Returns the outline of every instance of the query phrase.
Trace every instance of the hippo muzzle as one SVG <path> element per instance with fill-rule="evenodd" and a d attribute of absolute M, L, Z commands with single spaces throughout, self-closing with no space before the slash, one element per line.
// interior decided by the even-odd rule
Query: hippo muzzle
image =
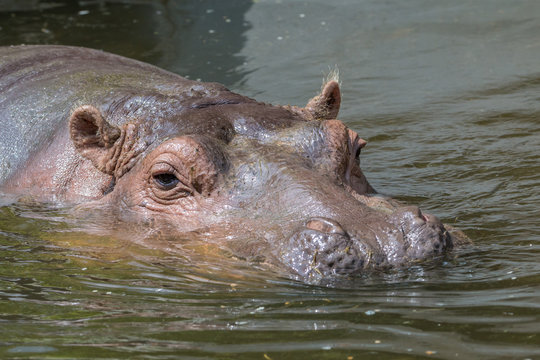
<path fill-rule="evenodd" d="M 452 238 L 439 219 L 432 215 L 423 213 L 418 207 L 409 206 L 396 210 L 386 218 L 382 226 L 377 226 L 378 235 L 373 239 L 368 239 L 369 234 L 362 233 L 353 229 L 346 231 L 337 221 L 322 217 L 315 217 L 308 220 L 295 232 L 288 238 L 285 248 L 288 250 L 280 252 L 282 262 L 301 277 L 305 279 L 319 280 L 337 275 L 355 275 L 367 269 L 388 267 L 440 254 L 453 247 Z"/>
<path fill-rule="evenodd" d="M 389 221 L 394 224 L 400 230 L 402 235 L 399 240 L 402 244 L 403 254 L 398 251 L 394 252 L 397 257 L 401 256 L 406 259 L 420 259 L 443 253 L 444 251 L 453 247 L 452 238 L 442 223 L 436 216 L 422 212 L 417 206 L 406 206 L 395 211 L 390 217 Z"/>
<path fill-rule="evenodd" d="M 301 277 L 308 278 L 315 276 L 320 276 L 325 277 L 336 274 L 341 275 L 355 273 L 365 268 L 368 263 L 367 258 L 367 254 L 361 252 L 355 242 L 337 221 L 319 217 L 308 220 L 303 226 L 288 239 L 287 251 L 281 251 L 282 261 Z"/>

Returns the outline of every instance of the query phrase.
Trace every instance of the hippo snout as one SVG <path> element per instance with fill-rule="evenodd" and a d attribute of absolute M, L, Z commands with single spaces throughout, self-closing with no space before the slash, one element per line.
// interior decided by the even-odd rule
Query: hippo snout
<path fill-rule="evenodd" d="M 403 249 L 405 253 L 402 255 L 408 260 L 425 258 L 431 256 L 443 253 L 444 251 L 453 247 L 452 238 L 442 223 L 436 216 L 423 212 L 417 206 L 407 206 L 402 208 L 397 209 L 389 218 L 390 223 L 394 224 L 400 230 L 402 234 Z"/>
<path fill-rule="evenodd" d="M 300 228 L 287 239 L 279 254 L 282 262 L 302 278 L 316 280 L 334 275 L 350 275 L 359 273 L 369 268 L 378 268 L 405 264 L 412 260 L 423 259 L 430 256 L 441 254 L 446 250 L 452 248 L 452 238 L 440 220 L 435 216 L 422 212 L 417 206 L 407 206 L 396 210 L 385 219 L 381 218 L 379 222 L 374 221 L 370 227 L 372 237 L 363 234 L 353 227 L 348 231 L 339 223 L 332 219 L 321 217 L 313 217 L 304 222 Z"/>
<path fill-rule="evenodd" d="M 339 234 L 344 236 L 348 236 L 345 231 L 339 223 L 333 220 L 326 218 L 320 217 L 316 217 L 309 220 L 305 223 L 305 228 L 313 230 L 325 234 Z"/>
<path fill-rule="evenodd" d="M 366 262 L 365 256 L 357 248 L 349 235 L 338 222 L 327 218 L 319 217 L 315 217 L 306 221 L 301 228 L 290 237 L 280 254 L 282 262 L 303 278 L 318 278 L 325 277 L 337 274 L 344 275 L 358 272 L 363 269 Z"/>

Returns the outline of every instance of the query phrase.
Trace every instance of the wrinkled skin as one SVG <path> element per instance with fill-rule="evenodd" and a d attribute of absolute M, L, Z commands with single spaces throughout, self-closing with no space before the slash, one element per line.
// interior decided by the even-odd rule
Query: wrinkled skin
<path fill-rule="evenodd" d="M 338 82 L 327 81 L 320 93 L 303 108 L 267 105 L 231 92 L 221 85 L 191 81 L 146 64 L 89 49 L 54 46 L 24 46 L 0 48 L 0 161 L 1 191 L 27 196 L 43 201 L 81 204 L 87 210 L 107 207 L 120 223 L 142 224 L 181 241 L 184 234 L 199 234 L 200 241 L 217 243 L 227 248 L 237 257 L 261 261 L 308 281 L 363 272 L 368 269 L 387 267 L 435 256 L 455 246 L 464 237 L 452 235 L 438 219 L 413 206 L 406 206 L 376 194 L 359 167 L 359 155 L 366 142 L 336 118 L 341 100 Z"/>

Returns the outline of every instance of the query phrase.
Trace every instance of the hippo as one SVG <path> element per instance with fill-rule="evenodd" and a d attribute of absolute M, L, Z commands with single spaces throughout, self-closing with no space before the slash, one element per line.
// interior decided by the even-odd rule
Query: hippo
<path fill-rule="evenodd" d="M 36 45 L 0 47 L 0 191 L 42 202 L 82 206 L 87 214 L 94 209 L 107 208 L 118 223 L 144 225 L 180 241 L 188 234 L 199 241 L 218 243 L 239 259 L 264 263 L 295 278 L 310 282 L 331 278 L 348 277 L 376 269 L 391 268 L 438 256 L 465 242 L 460 232 L 445 225 L 435 216 L 377 193 L 367 180 L 360 166 L 359 155 L 367 142 L 336 118 L 342 101 L 338 79 L 328 79 L 319 93 L 303 107 L 270 105 L 232 92 L 221 84 L 193 81 L 145 63 L 96 50 L 76 47 Z"/>

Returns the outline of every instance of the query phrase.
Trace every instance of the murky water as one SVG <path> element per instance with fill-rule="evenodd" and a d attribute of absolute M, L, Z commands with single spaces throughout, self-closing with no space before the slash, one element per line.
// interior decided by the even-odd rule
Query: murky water
<path fill-rule="evenodd" d="M 325 73 L 338 64 L 343 84 L 342 119 L 368 141 L 361 163 L 374 188 L 405 201 L 415 203 L 466 231 L 476 245 L 456 251 L 443 262 L 425 263 L 398 271 L 370 274 L 332 288 L 304 285 L 237 261 L 207 257 L 182 259 L 145 247 L 78 231 L 64 209 L 0 200 L 0 356 L 6 358 L 363 359 L 540 359 L 540 163 L 540 2 L 533 0 L 438 1 L 291 1 L 68 1 L 0 1 L 0 45 L 41 43 L 79 45 L 98 48 L 147 61 L 196 79 L 221 82 L 240 93 L 270 102 L 301 105 L 318 91 Z"/>

